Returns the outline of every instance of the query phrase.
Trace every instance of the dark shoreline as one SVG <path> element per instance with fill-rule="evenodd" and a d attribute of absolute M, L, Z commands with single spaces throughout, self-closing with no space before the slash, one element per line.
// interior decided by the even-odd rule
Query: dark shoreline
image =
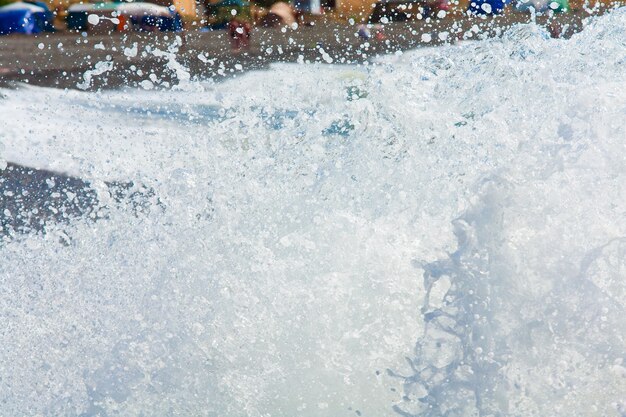
<path fill-rule="evenodd" d="M 232 52 L 225 31 L 204 32 L 190 31 L 183 33 L 133 33 L 87 34 L 64 32 L 34 36 L 0 36 L 0 87 L 10 87 L 18 82 L 47 87 L 94 90 L 136 87 L 153 73 L 156 87 L 166 87 L 179 83 L 174 70 L 167 66 L 168 59 L 173 58 L 184 67 L 192 79 L 212 79 L 217 81 L 242 71 L 265 68 L 275 62 L 327 62 L 329 56 L 335 64 L 361 63 L 379 55 L 456 41 L 475 24 L 480 29 L 474 39 L 498 36 L 514 24 L 531 22 L 532 16 L 526 13 L 511 12 L 498 16 L 395 23 L 385 25 L 385 41 L 371 39 L 366 41 L 356 36 L 357 27 L 329 21 L 296 29 L 258 28 L 254 30 L 250 48 L 241 52 Z M 553 35 L 567 38 L 584 28 L 584 20 L 590 16 L 585 10 L 563 14 L 536 16 L 536 23 L 549 29 Z M 85 82 L 85 75 L 101 61 L 112 68 L 101 74 L 93 75 L 89 83 Z M 429 43 L 422 40 L 423 34 L 430 34 L 432 39 Z M 438 33 L 447 33 L 447 39 L 440 39 Z M 162 51 L 161 56 L 155 56 L 154 50 Z M 181 38 L 182 46 L 175 40 Z"/>
<path fill-rule="evenodd" d="M 9 241 L 20 235 L 26 235 L 32 233 L 45 233 L 46 226 L 54 224 L 59 225 L 68 224 L 74 219 L 85 215 L 94 221 L 107 217 L 107 212 L 111 207 L 103 206 L 89 181 L 44 169 L 29 168 L 9 162 L 4 169 L 0 169 L 0 218 L 0 248 L 4 242 Z M 155 209 L 163 210 L 164 206 L 157 200 L 156 206 L 150 203 L 155 195 L 153 190 L 142 185 L 131 182 L 104 181 L 109 196 L 108 201 L 113 205 L 124 204 L 134 216 Z"/>

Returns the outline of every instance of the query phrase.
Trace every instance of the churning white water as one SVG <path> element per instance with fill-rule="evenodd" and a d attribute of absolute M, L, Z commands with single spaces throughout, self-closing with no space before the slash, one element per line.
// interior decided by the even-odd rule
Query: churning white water
<path fill-rule="evenodd" d="M 2 159 L 67 173 L 87 180 L 98 196 L 99 221 L 87 215 L 63 225 L 47 224 L 43 234 L 17 235 L 0 245 L 0 416 L 327 416 L 626 416 L 626 11 L 619 10 L 594 21 L 570 40 L 556 40 L 534 25 L 515 26 L 503 38 L 421 50 L 384 58 L 369 66 L 279 65 L 216 84 L 187 82 L 175 90 L 90 93 L 26 87 L 0 91 Z M 111 199 L 105 180 L 132 181 L 154 191 L 142 213 Z M 56 198 L 73 198 L 70 190 L 59 190 Z"/>

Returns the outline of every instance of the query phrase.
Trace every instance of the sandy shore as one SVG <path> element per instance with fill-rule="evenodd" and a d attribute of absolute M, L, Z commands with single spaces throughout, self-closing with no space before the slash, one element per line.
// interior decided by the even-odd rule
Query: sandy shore
<path fill-rule="evenodd" d="M 456 41 L 475 25 L 479 28 L 473 38 L 498 36 L 513 24 L 531 21 L 529 14 L 512 12 L 505 15 L 485 18 L 446 19 L 389 24 L 385 26 L 386 39 L 382 41 L 361 39 L 356 35 L 357 27 L 329 21 L 320 22 L 312 26 L 302 26 L 294 30 L 290 28 L 255 28 L 248 51 L 237 53 L 231 51 L 225 31 L 172 33 L 127 33 L 95 34 L 62 32 L 37 36 L 0 36 L 0 86 L 8 87 L 18 81 L 47 87 L 94 89 L 106 88 L 133 87 L 152 78 L 157 86 L 167 86 L 180 82 L 175 66 L 179 63 L 191 77 L 201 79 L 212 78 L 217 80 L 246 70 L 263 68 L 274 62 L 318 61 L 339 64 L 363 62 L 376 55 Z M 584 19 L 590 15 L 582 11 L 559 15 L 536 17 L 536 23 L 546 26 L 566 37 L 582 29 Z M 181 36 L 182 46 L 176 40 Z"/>

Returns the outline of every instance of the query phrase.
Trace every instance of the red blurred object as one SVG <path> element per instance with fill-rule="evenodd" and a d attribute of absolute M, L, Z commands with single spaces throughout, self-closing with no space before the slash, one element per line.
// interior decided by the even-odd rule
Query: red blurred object
<path fill-rule="evenodd" d="M 237 19 L 234 19 L 229 22 L 228 27 L 228 31 L 231 44 L 233 50 L 238 51 L 242 48 L 249 48 L 249 41 L 251 33 L 251 25 L 247 22 L 243 22 Z"/>

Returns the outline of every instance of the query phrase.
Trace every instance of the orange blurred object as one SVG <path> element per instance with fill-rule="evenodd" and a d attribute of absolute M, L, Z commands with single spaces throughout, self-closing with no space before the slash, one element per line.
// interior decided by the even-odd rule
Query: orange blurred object
<path fill-rule="evenodd" d="M 117 31 L 124 31 L 128 29 L 128 27 L 127 22 L 128 24 L 127 17 L 124 15 L 120 15 L 117 17 L 119 22 L 118 23 L 116 27 Z"/>

